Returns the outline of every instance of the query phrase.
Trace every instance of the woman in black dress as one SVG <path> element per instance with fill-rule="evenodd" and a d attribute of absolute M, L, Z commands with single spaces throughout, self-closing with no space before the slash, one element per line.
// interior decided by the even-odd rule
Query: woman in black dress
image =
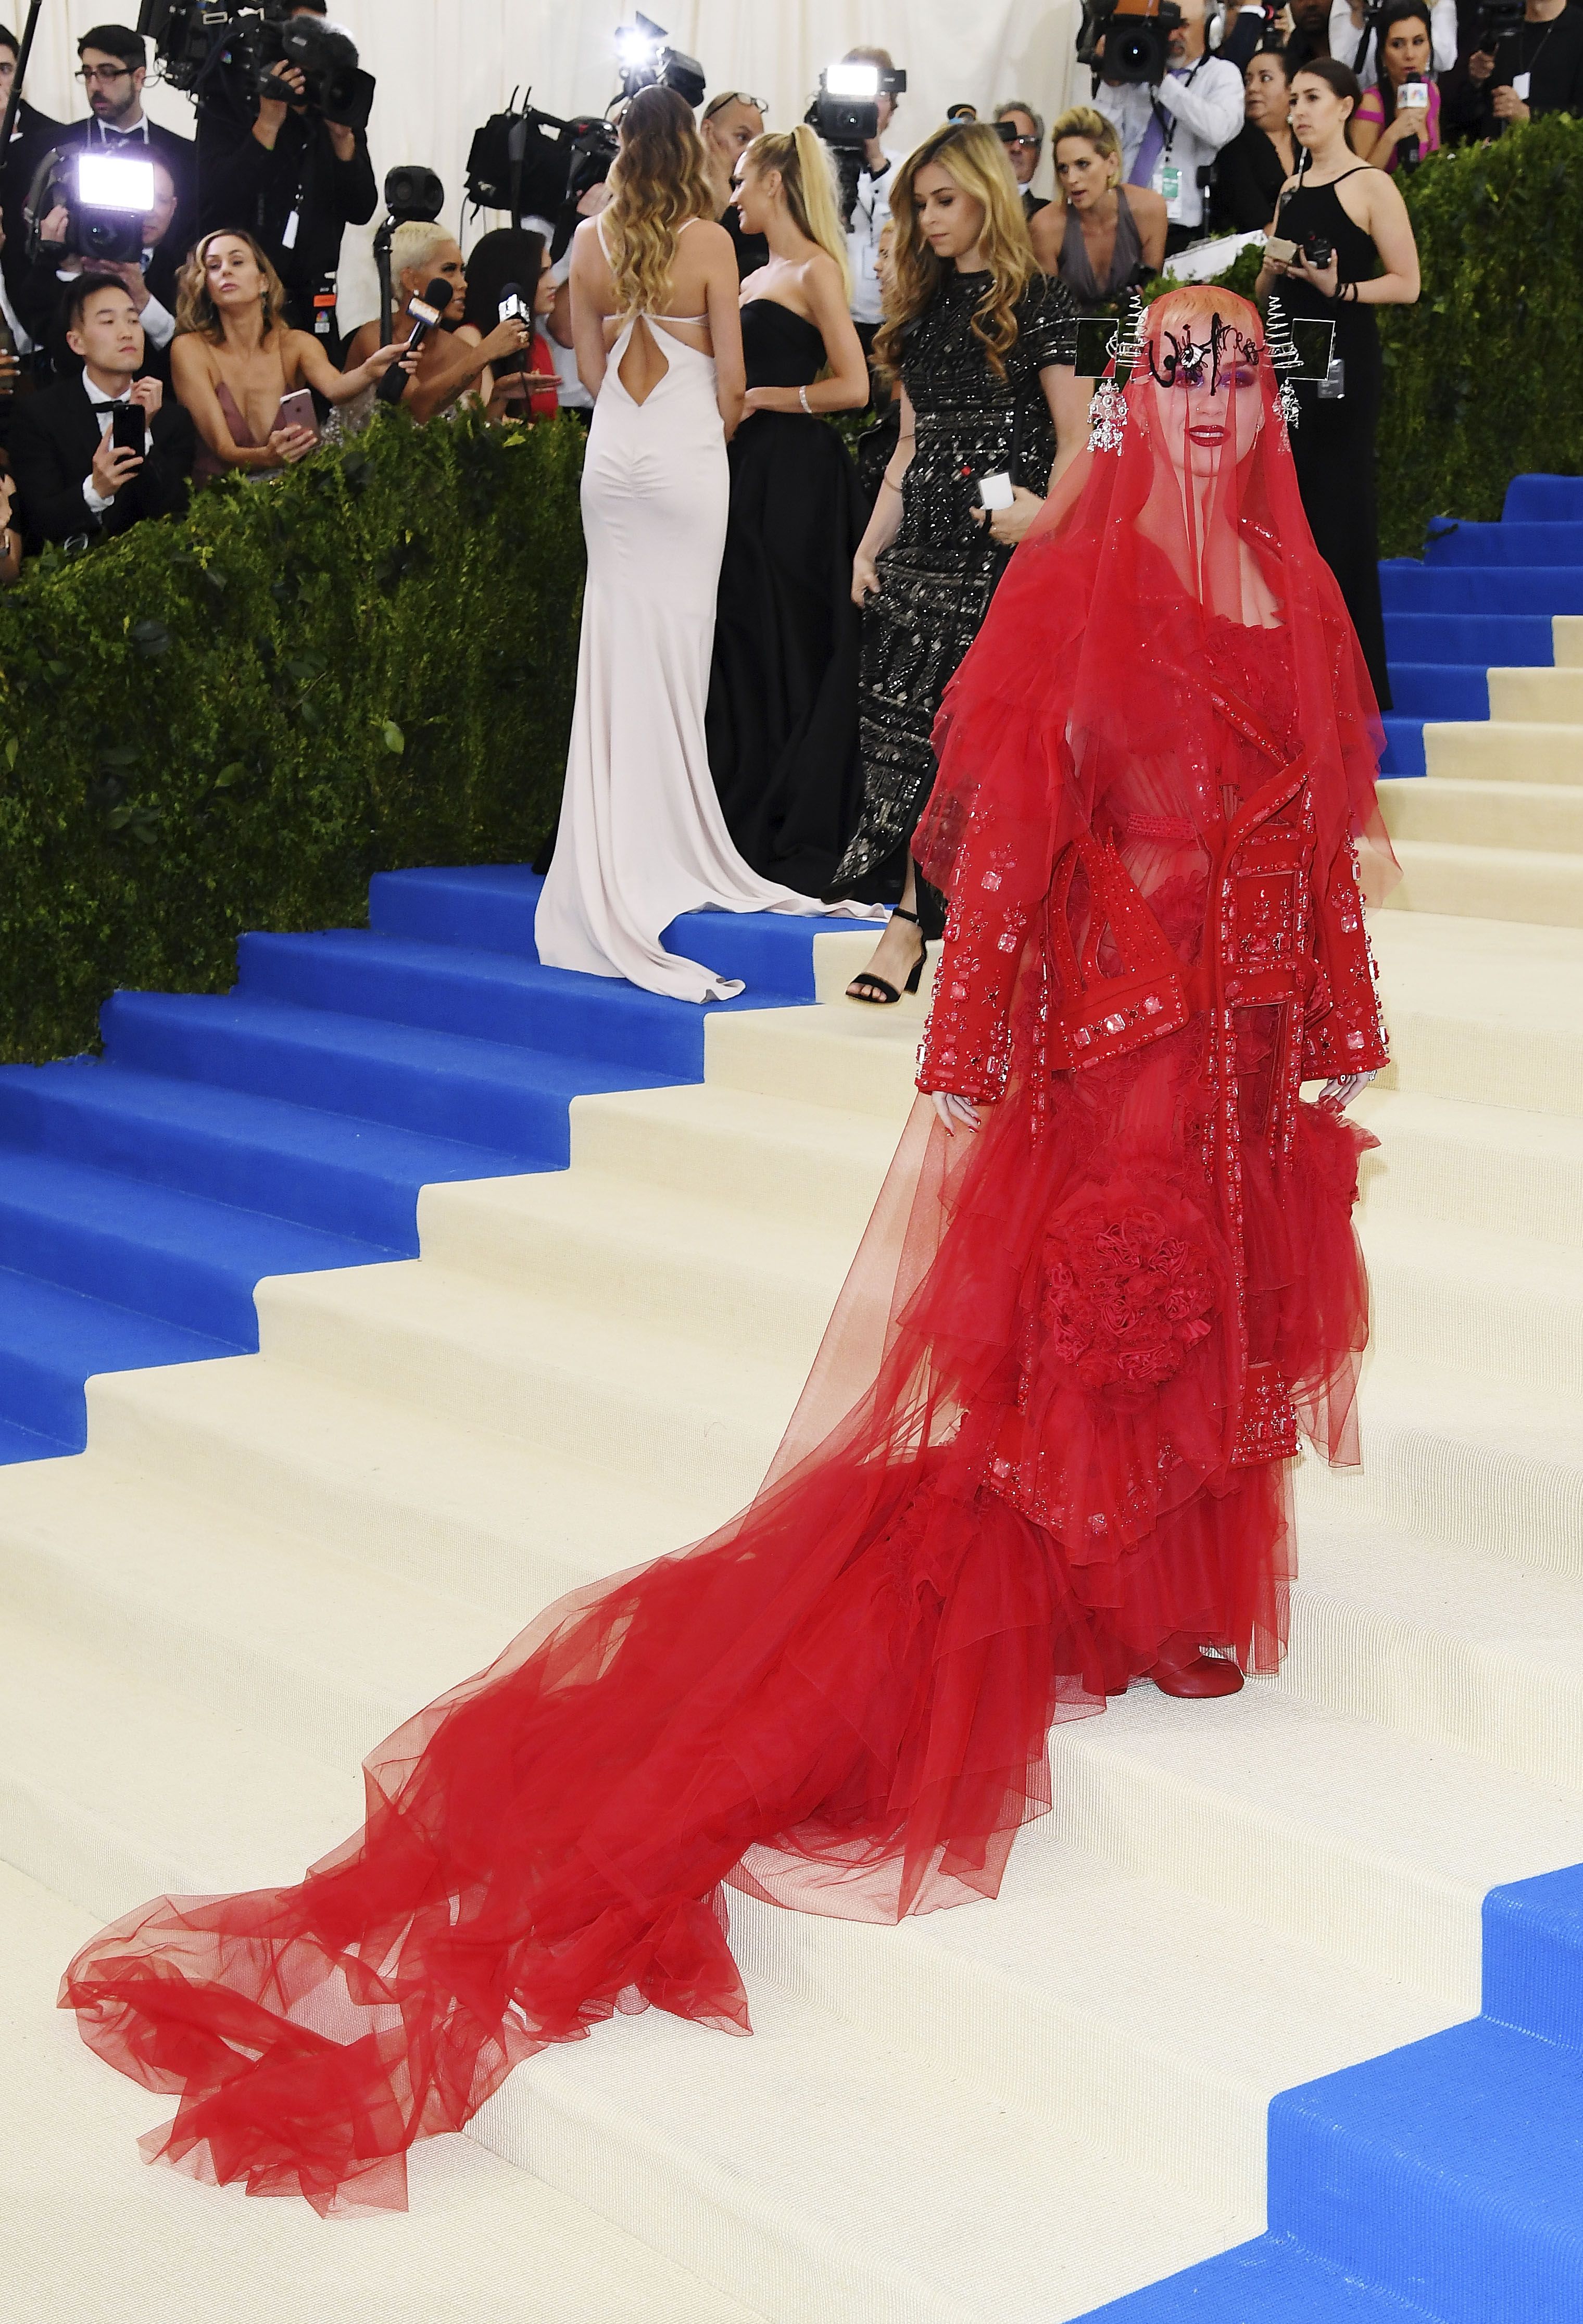
<path fill-rule="evenodd" d="M 919 982 L 928 937 L 944 920 L 939 897 L 918 883 L 910 844 L 936 774 L 931 733 L 943 692 L 979 627 L 1009 554 L 1039 513 L 1049 482 L 1086 444 L 1088 389 L 1074 377 L 1074 311 L 1069 293 L 1039 272 L 1016 186 L 1000 139 L 985 124 L 963 124 L 935 132 L 900 168 L 890 198 L 895 235 L 884 322 L 875 346 L 877 359 L 899 374 L 900 438 L 852 570 L 853 598 L 866 606 L 860 698 L 863 800 L 858 824 L 829 892 L 897 905 L 869 966 L 847 989 L 856 1000 L 892 1003 Z M 1012 504 L 985 508 L 979 482 L 994 478 L 989 493 Z"/>
<path fill-rule="evenodd" d="M 729 447 L 731 489 L 706 724 L 711 772 L 736 851 L 762 875 L 815 897 L 829 886 L 850 833 L 859 789 L 857 693 L 860 619 L 849 597 L 852 561 L 866 515 L 851 456 L 822 415 L 866 404 L 869 377 L 849 310 L 846 251 L 829 152 L 804 124 L 789 134 L 756 137 L 739 161 L 736 203 L 745 235 L 767 238 L 769 262 L 743 283 L 741 317 L 747 384 L 744 420 Z"/>
<path fill-rule="evenodd" d="M 1256 51 L 1245 69 L 1245 121 L 1240 134 L 1217 154 L 1211 198 L 1211 217 L 1217 232 L 1249 233 L 1267 227 L 1282 187 L 1296 169 L 1296 146 L 1290 125 L 1291 84 L 1284 50 L 1278 46 Z"/>
<path fill-rule="evenodd" d="M 1348 68 L 1325 58 L 1303 66 L 1292 79 L 1292 130 L 1309 157 L 1308 168 L 1283 189 L 1272 232 L 1300 245 L 1296 262 L 1284 264 L 1267 255 L 1257 285 L 1261 302 L 1275 289 L 1292 315 L 1332 320 L 1336 326 L 1332 379 L 1298 384 L 1301 417 L 1291 444 L 1301 496 L 1316 544 L 1337 578 L 1360 641 L 1381 709 L 1391 708 L 1379 583 L 1375 440 L 1383 386 L 1383 367 L 1375 307 L 1418 300 L 1420 261 L 1402 196 L 1385 172 L 1358 161 L 1348 143 L 1347 125 L 1361 99 L 1361 87 Z M 1316 237 L 1331 249 L 1328 263 L 1317 266 L 1303 256 L 1303 245 Z"/>

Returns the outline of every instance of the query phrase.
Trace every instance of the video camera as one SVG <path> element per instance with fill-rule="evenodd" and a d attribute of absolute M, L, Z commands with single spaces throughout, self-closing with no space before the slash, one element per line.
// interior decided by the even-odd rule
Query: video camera
<path fill-rule="evenodd" d="M 620 67 L 621 95 L 629 98 L 643 87 L 659 86 L 673 89 L 695 110 L 703 101 L 707 84 L 704 69 L 699 60 L 668 47 L 666 30 L 639 12 L 632 25 L 619 28 L 615 38 Z"/>
<path fill-rule="evenodd" d="M 105 263 L 141 263 L 145 244 L 145 224 L 156 203 L 154 164 L 151 159 L 131 160 L 90 149 L 56 149 L 47 155 L 35 174 L 25 208 L 30 226 L 30 255 L 36 259 L 42 246 L 42 231 L 44 219 L 63 207 L 69 218 L 64 244 L 51 244 L 50 248 Z"/>
<path fill-rule="evenodd" d="M 1158 87 L 1169 70 L 1169 41 L 1184 19 L 1176 0 L 1086 0 L 1076 51 L 1078 61 L 1091 68 L 1096 89 L 1101 80 Z"/>
<path fill-rule="evenodd" d="M 838 155 L 848 152 L 861 153 L 879 134 L 878 99 L 883 94 L 893 99 L 905 92 L 908 79 L 904 69 L 884 69 L 871 62 L 838 61 L 820 73 L 819 92 L 803 118 Z"/>
<path fill-rule="evenodd" d="M 212 78 L 224 73 L 251 95 L 301 106 L 338 124 L 360 131 L 367 127 L 377 87 L 373 77 L 360 69 L 357 51 L 347 35 L 313 18 L 289 15 L 290 0 L 258 0 L 258 5 L 243 5 L 241 0 L 142 0 L 137 30 L 153 43 L 166 82 L 202 102 Z M 301 97 L 277 75 L 288 66 L 300 69 L 307 84 Z"/>
<path fill-rule="evenodd" d="M 467 161 L 467 196 L 476 208 L 507 211 L 517 227 L 525 215 L 542 217 L 555 225 L 551 254 L 559 258 L 575 226 L 577 203 L 588 188 L 606 180 L 618 147 L 617 131 L 603 118 L 581 115 L 568 121 L 525 106 L 518 110 L 513 109 L 492 117 L 474 135 Z"/>
<path fill-rule="evenodd" d="M 1500 41 L 1513 35 L 1525 19 L 1524 0 L 1484 0 L 1477 15 L 1471 44 L 1471 51 L 1493 55 Z"/>

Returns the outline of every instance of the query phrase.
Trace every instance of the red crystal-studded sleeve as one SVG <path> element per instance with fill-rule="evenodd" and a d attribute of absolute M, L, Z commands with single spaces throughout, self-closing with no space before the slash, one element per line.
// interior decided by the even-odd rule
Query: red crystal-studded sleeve
<path fill-rule="evenodd" d="M 1365 928 L 1362 894 L 1356 851 L 1349 840 L 1338 850 L 1323 886 L 1316 875 L 1314 899 L 1314 938 L 1319 973 L 1311 995 L 1304 1038 L 1303 1078 L 1324 1079 L 1378 1069 L 1389 1060 L 1388 1041 L 1379 1006 L 1374 959 Z"/>
<path fill-rule="evenodd" d="M 1013 991 L 1031 915 L 1025 903 L 999 908 L 983 892 L 970 903 L 954 902 L 949 913 L 927 1024 L 919 1052 L 918 1086 L 922 1090 L 946 1092 L 985 1102 L 999 1098 L 1004 1089 L 1010 1060 L 1010 1016 Z"/>

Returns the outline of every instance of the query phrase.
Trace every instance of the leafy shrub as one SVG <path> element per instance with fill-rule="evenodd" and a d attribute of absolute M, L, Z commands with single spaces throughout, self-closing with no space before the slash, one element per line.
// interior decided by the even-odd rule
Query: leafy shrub
<path fill-rule="evenodd" d="M 218 991 L 231 982 L 237 934 L 363 922 L 371 872 L 420 863 L 523 860 L 540 846 L 557 812 L 574 686 L 584 549 L 576 498 L 584 436 L 572 421 L 494 430 L 474 417 L 420 429 L 394 412 L 341 451 L 327 449 L 274 483 L 228 480 L 198 497 L 189 519 L 149 524 L 75 558 L 52 551 L 0 601 L 0 1057 L 40 1060 L 91 1044 L 98 1007 L 116 986 Z"/>

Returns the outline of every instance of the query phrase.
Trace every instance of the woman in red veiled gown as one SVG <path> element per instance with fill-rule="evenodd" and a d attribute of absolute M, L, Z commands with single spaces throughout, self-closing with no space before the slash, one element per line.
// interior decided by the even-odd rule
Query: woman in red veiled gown
<path fill-rule="evenodd" d="M 951 905 L 912 1118 L 784 1446 L 753 1506 L 701 1545 L 560 1600 L 481 1674 L 413 1719 L 368 1760 L 366 1825 L 295 1886 L 218 1899 L 157 1899 L 104 1932 L 70 1965 L 60 1997 L 104 2058 L 179 2104 L 144 2148 L 200 2178 L 304 2197 L 322 2212 L 403 2203 L 407 2147 L 464 2123 L 521 2059 L 645 2004 L 745 2033 L 745 1997 L 727 1939 L 728 1887 L 797 1909 L 883 1920 L 995 1894 L 1017 1827 L 1050 1805 L 1047 1729 L 1146 1676 L 1175 1693 L 1224 1692 L 1280 1660 L 1291 1566 L 1289 1472 L 1300 1425 L 1331 1460 L 1355 1458 L 1351 1416 L 1367 1298 L 1350 1217 L 1364 1135 L 1338 1112 L 1353 1081 L 1386 1057 L 1361 917 L 1357 844 L 1389 861 L 1374 800 L 1378 723 L 1354 632 L 1305 522 L 1258 316 L 1227 293 L 1190 290 L 1152 308 L 1118 443 L 1077 462 L 1011 567 L 942 713 L 940 773 L 917 853 Z M 1301 1102 L 1299 1083 L 1322 1076 L 1330 1105 Z"/>

